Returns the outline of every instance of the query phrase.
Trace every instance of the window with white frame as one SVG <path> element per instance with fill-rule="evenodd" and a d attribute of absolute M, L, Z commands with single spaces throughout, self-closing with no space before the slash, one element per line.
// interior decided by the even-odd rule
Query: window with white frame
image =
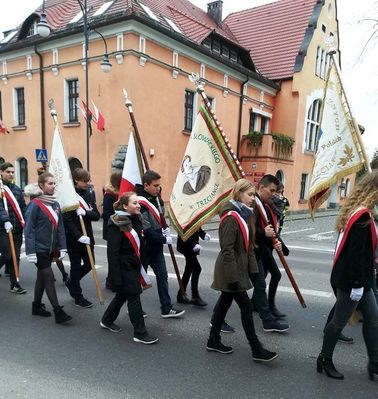
<path fill-rule="evenodd" d="M 69 79 L 65 81 L 65 92 L 66 118 L 66 122 L 70 123 L 74 123 L 78 122 L 78 109 L 79 103 L 78 105 L 79 95 L 79 79 Z"/>
<path fill-rule="evenodd" d="M 22 157 L 17 159 L 16 164 L 16 169 L 17 173 L 16 174 L 17 178 L 17 182 L 20 188 L 23 190 L 28 183 L 28 163 L 26 158 Z"/>
<path fill-rule="evenodd" d="M 319 77 L 324 80 L 326 79 L 327 74 L 330 61 L 330 56 L 324 49 L 319 46 L 317 48 L 316 62 L 315 65 L 315 75 Z"/>
<path fill-rule="evenodd" d="M 31 25 L 27 34 L 27 37 L 30 37 L 36 35 L 37 31 L 37 23 L 35 20 Z"/>
<path fill-rule="evenodd" d="M 299 200 L 302 201 L 306 199 L 307 193 L 307 188 L 308 174 L 303 174 L 305 173 L 301 174 L 300 192 Z"/>
<path fill-rule="evenodd" d="M 195 110 L 195 94 L 193 91 L 189 90 L 185 90 L 185 94 L 184 115 L 184 130 L 187 131 L 191 131 L 193 126 Z"/>
<path fill-rule="evenodd" d="M 321 99 L 316 99 L 311 105 L 309 109 L 307 114 L 306 127 L 306 136 L 305 151 L 315 151 L 317 143 L 317 139 L 320 121 L 321 103 L 322 105 Z"/>
<path fill-rule="evenodd" d="M 251 109 L 250 111 L 249 132 L 260 132 L 266 134 L 270 133 L 269 132 L 270 123 L 271 115 L 267 113 L 257 112 L 256 113 L 257 109 Z"/>
<path fill-rule="evenodd" d="M 24 89 L 25 88 L 21 87 L 19 88 L 15 88 L 14 91 L 14 117 L 15 125 L 18 126 L 24 126 L 25 124 L 25 100 Z"/>

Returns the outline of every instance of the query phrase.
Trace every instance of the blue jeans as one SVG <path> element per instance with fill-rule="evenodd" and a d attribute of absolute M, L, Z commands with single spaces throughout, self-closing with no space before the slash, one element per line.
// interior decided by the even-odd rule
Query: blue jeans
<path fill-rule="evenodd" d="M 363 296 L 359 302 L 353 301 L 350 298 L 350 292 L 337 289 L 337 296 L 334 314 L 331 320 L 325 328 L 322 348 L 321 353 L 324 357 L 332 358 L 335 347 L 341 332 L 346 325 L 353 312 L 358 306 L 363 316 L 363 336 L 367 349 L 369 360 L 374 363 L 378 363 L 378 308 L 373 291 L 372 289 L 364 290 Z"/>
<path fill-rule="evenodd" d="M 159 298 L 160 301 L 162 314 L 168 313 L 172 309 L 172 305 L 168 287 L 168 275 L 164 256 L 163 251 L 152 253 L 147 253 L 146 260 L 146 266 L 150 265 L 156 277 L 157 286 Z"/>

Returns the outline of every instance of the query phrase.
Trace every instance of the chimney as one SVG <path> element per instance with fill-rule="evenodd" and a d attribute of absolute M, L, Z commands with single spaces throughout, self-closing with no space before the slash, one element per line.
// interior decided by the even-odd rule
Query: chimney
<path fill-rule="evenodd" d="M 223 1 L 221 0 L 216 0 L 218 1 L 214 1 L 207 4 L 207 14 L 215 21 L 218 26 L 221 26 L 222 22 L 222 15 Z"/>

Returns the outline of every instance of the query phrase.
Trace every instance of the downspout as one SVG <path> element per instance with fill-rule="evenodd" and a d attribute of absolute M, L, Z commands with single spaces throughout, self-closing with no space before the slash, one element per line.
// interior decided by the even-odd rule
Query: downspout
<path fill-rule="evenodd" d="M 246 79 L 241 85 L 240 98 L 239 111 L 238 130 L 237 140 L 236 155 L 239 161 L 240 161 L 239 153 L 240 153 L 241 132 L 242 118 L 243 97 L 243 89 L 245 84 L 248 83 L 249 79 L 249 77 L 248 75 Z"/>
<path fill-rule="evenodd" d="M 46 135 L 45 114 L 45 103 L 44 82 L 43 60 L 42 54 L 37 50 L 37 46 L 35 44 L 34 49 L 35 53 L 38 55 L 39 59 L 39 63 L 40 83 L 40 98 L 41 120 L 41 145 L 42 149 L 46 149 Z M 46 162 L 42 162 L 42 166 L 46 171 Z"/>

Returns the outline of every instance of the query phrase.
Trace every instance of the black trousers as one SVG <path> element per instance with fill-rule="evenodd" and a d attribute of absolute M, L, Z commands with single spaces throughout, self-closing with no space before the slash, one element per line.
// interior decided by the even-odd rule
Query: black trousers
<path fill-rule="evenodd" d="M 87 274 L 91 271 L 91 267 L 87 250 L 85 245 L 81 245 L 84 247 L 78 251 L 68 251 L 68 253 L 71 265 L 70 268 L 70 274 L 71 294 L 76 300 L 82 296 L 82 290 L 80 284 L 80 280 Z M 91 248 L 94 259 L 94 253 L 92 245 Z"/>
<path fill-rule="evenodd" d="M 10 276 L 10 281 L 12 288 L 16 283 L 16 278 L 12 260 L 8 234 L 4 231 L 0 231 L 0 267 L 5 263 L 5 270 L 9 270 Z M 20 267 L 20 252 L 22 244 L 23 235 L 22 231 L 17 233 L 13 232 L 13 236 L 16 255 L 18 267 Z"/>
<path fill-rule="evenodd" d="M 145 334 L 146 330 L 143 316 L 142 307 L 140 299 L 140 294 L 129 295 L 124 293 L 117 293 L 113 299 L 106 310 L 102 318 L 102 322 L 107 325 L 114 323 L 118 316 L 123 305 L 127 301 L 129 316 L 131 322 L 134 328 L 134 335 L 136 336 Z"/>
<path fill-rule="evenodd" d="M 275 299 L 278 286 L 280 280 L 282 276 L 277 264 L 273 256 L 272 250 L 266 248 L 262 251 L 262 255 L 261 259 L 264 266 L 265 274 L 265 278 L 269 272 L 271 275 L 270 284 L 269 282 L 268 299 L 269 307 L 271 308 L 275 307 Z"/>
<path fill-rule="evenodd" d="M 199 277 L 202 269 L 197 257 L 199 255 L 192 253 L 194 254 L 185 254 L 185 262 L 186 260 L 184 272 L 182 276 L 182 282 L 185 289 L 186 289 L 191 277 L 191 285 L 192 297 L 197 298 L 199 295 L 198 287 Z"/>
<path fill-rule="evenodd" d="M 260 344 L 256 334 L 254 325 L 252 305 L 247 293 L 248 292 L 226 292 L 222 291 L 220 297 L 215 306 L 212 321 L 212 325 L 210 335 L 218 339 L 220 338 L 220 333 L 222 324 L 231 305 L 234 300 L 239 307 L 241 314 L 241 320 L 245 334 L 252 348 L 253 348 Z"/>

